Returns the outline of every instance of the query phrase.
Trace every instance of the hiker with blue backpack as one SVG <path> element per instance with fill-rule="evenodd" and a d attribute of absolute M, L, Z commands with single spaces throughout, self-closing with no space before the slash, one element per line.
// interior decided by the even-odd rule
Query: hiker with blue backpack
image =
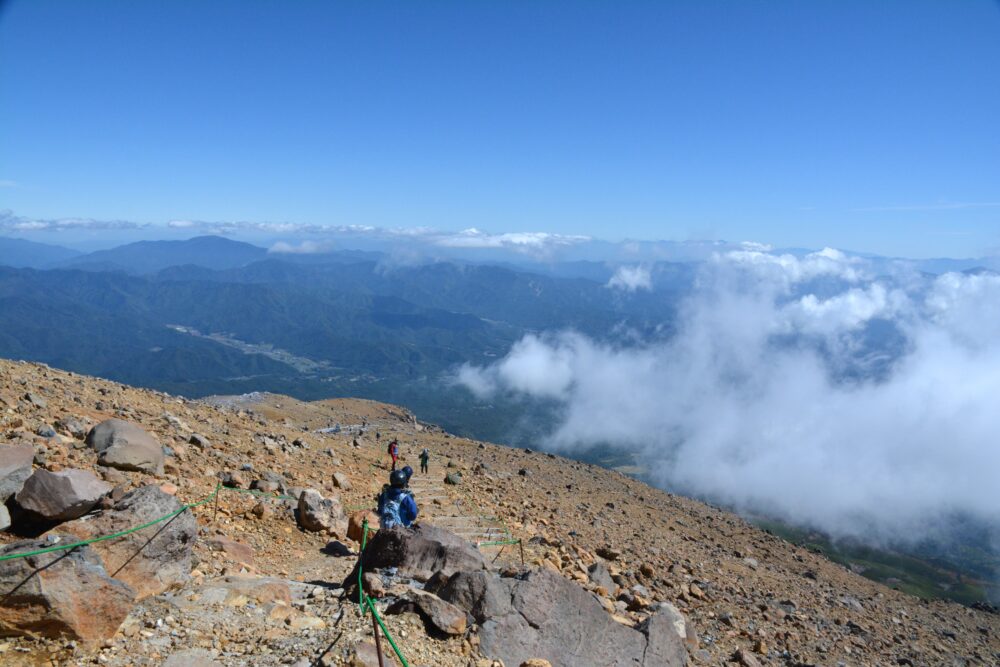
<path fill-rule="evenodd" d="M 412 493 L 407 487 L 409 477 L 404 470 L 395 470 L 390 475 L 390 483 L 384 486 L 382 491 L 378 498 L 378 513 L 380 520 L 380 528 L 392 528 L 396 526 L 410 527 L 418 516 L 418 508 Z"/>

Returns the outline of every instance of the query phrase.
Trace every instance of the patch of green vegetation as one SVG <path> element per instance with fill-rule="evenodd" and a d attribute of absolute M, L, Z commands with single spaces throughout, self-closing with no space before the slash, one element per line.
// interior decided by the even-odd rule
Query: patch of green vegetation
<path fill-rule="evenodd" d="M 856 572 L 869 579 L 924 599 L 946 599 L 969 605 L 978 602 L 988 602 L 988 583 L 952 563 L 928 560 L 898 548 L 879 549 L 851 541 L 835 541 L 818 532 L 767 519 L 754 518 L 752 523 L 791 543 L 819 554 Z"/>

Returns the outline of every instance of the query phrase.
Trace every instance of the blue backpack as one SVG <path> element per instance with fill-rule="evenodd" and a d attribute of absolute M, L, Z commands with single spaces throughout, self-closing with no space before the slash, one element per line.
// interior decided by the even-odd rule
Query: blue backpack
<path fill-rule="evenodd" d="M 392 528 L 399 525 L 403 525 L 403 520 L 401 514 L 401 507 L 403 500 L 410 494 L 402 490 L 397 491 L 393 490 L 389 490 L 384 495 L 380 517 L 380 528 Z"/>

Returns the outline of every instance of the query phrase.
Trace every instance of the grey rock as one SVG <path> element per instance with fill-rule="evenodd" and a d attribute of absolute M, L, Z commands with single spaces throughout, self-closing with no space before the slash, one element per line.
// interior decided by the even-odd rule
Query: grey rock
<path fill-rule="evenodd" d="M 47 408 L 47 401 L 39 395 L 31 392 L 29 392 L 24 395 L 24 399 L 33 406 L 40 409 L 44 409 Z"/>
<path fill-rule="evenodd" d="M 224 487 L 240 489 L 247 487 L 246 479 L 243 473 L 239 471 L 224 471 L 219 473 L 219 480 Z"/>
<path fill-rule="evenodd" d="M 92 547 L 84 546 L 70 550 L 53 552 L 22 558 L 0 561 L 0 590 L 7 592 L 0 600 L 0 635 L 32 635 L 52 638 L 65 637 L 90 641 L 112 637 L 132 608 L 133 591 L 124 583 L 108 576 L 100 557 Z M 0 555 L 27 552 L 75 541 L 73 536 L 58 534 L 39 539 L 21 541 L 1 546 Z"/>
<path fill-rule="evenodd" d="M 613 592 L 615 588 L 615 584 L 607 567 L 602 562 L 597 561 L 588 568 L 588 577 L 596 585 L 604 587 L 608 592 Z"/>
<path fill-rule="evenodd" d="M 397 567 L 400 575 L 425 582 L 438 572 L 447 578 L 459 571 L 474 571 L 487 569 L 487 565 L 481 553 L 471 544 L 453 533 L 429 524 L 421 524 L 410 528 L 397 527 L 379 530 L 369 542 L 361 560 L 366 572 L 379 568 Z M 350 592 L 356 589 L 359 564 L 356 564 L 351 574 L 344 580 L 343 587 Z"/>
<path fill-rule="evenodd" d="M 11 525 L 11 518 L 8 510 L 6 505 L 0 504 L 0 531 L 8 529 Z"/>
<path fill-rule="evenodd" d="M 401 613 L 405 611 L 416 611 L 437 630 L 444 634 L 454 636 L 464 634 L 467 626 L 466 614 L 463 610 L 433 594 L 411 588 L 396 601 L 385 610 L 387 614 Z"/>
<path fill-rule="evenodd" d="M 279 484 L 269 480 L 259 479 L 251 482 L 250 489 L 260 491 L 264 493 L 275 493 L 279 492 L 280 488 Z"/>
<path fill-rule="evenodd" d="M 135 590 L 137 599 L 160 593 L 175 585 L 187 581 L 191 570 L 192 548 L 197 535 L 197 524 L 190 511 L 184 511 L 170 519 L 118 539 L 99 542 L 92 545 L 103 559 L 110 575 L 125 582 Z M 165 493 L 157 486 L 149 485 L 127 493 L 109 510 L 59 526 L 58 531 L 72 534 L 81 540 L 122 531 L 148 522 L 181 509 L 182 505 L 175 497 Z"/>
<path fill-rule="evenodd" d="M 298 521 L 300 526 L 307 531 L 317 532 L 325 530 L 334 531 L 340 531 L 346 536 L 347 520 L 338 498 L 323 498 L 319 492 L 313 489 L 306 489 L 300 494 L 298 504 Z"/>
<path fill-rule="evenodd" d="M 476 622 L 482 624 L 491 618 L 502 617 L 512 612 L 509 580 L 503 580 L 494 573 L 480 570 L 468 572 L 459 572 L 450 577 L 438 594 L 441 598 L 452 603 L 469 613 Z"/>
<path fill-rule="evenodd" d="M 595 598 L 582 588 L 545 568 L 516 577 L 501 577 L 488 573 L 461 573 L 452 577 L 439 594 L 442 598 L 469 612 L 480 625 L 480 650 L 485 657 L 501 659 L 506 664 L 520 664 L 538 656 L 546 656 L 554 666 L 597 667 L 675 667 L 687 664 L 687 651 L 677 631 L 674 618 L 666 614 L 655 613 L 638 631 L 613 621 Z"/>
<path fill-rule="evenodd" d="M 99 453 L 99 464 L 124 470 L 140 471 L 159 475 L 163 473 L 164 455 L 159 443 L 147 432 L 133 423 L 118 419 L 108 419 L 93 427 L 87 436 L 86 443 Z"/>
<path fill-rule="evenodd" d="M 697 638 L 693 632 L 693 627 L 688 624 L 683 616 L 673 605 L 663 604 L 659 610 L 643 622 L 638 629 L 647 637 L 647 647 L 643 664 L 650 665 L 685 665 L 687 660 L 687 647 L 692 639 L 697 649 Z"/>
<path fill-rule="evenodd" d="M 29 445 L 0 445 L 0 504 L 21 490 L 25 482 L 32 474 L 32 467 L 34 456 L 34 448 Z"/>
<path fill-rule="evenodd" d="M 340 488 L 344 490 L 351 490 L 352 487 L 348 477 L 344 473 L 340 472 L 335 472 L 332 476 L 333 483 L 335 487 Z"/>
<path fill-rule="evenodd" d="M 648 598 L 652 597 L 652 595 L 648 589 L 644 585 L 640 584 L 636 584 L 630 588 L 633 594 Z"/>
<path fill-rule="evenodd" d="M 461 473 L 448 473 L 444 480 L 446 484 L 451 485 L 460 485 L 462 481 L 462 477 Z"/>
<path fill-rule="evenodd" d="M 14 497 L 19 506 L 48 520 L 57 521 L 68 521 L 82 516 L 95 507 L 102 497 L 111 492 L 112 487 L 88 471 L 72 469 L 54 472 L 38 468 Z"/>
<path fill-rule="evenodd" d="M 87 428 L 80 420 L 74 417 L 61 417 L 55 421 L 54 425 L 56 429 L 78 439 L 84 439 L 87 433 Z"/>

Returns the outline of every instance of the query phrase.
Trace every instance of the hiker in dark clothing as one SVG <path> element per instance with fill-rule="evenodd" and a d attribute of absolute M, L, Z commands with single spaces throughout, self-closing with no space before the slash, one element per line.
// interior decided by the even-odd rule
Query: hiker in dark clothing
<path fill-rule="evenodd" d="M 430 455 L 428 448 L 424 448 L 421 452 L 419 456 L 421 472 L 424 474 L 428 473 L 428 466 Z"/>
<path fill-rule="evenodd" d="M 406 486 L 407 478 L 405 471 L 400 470 L 391 472 L 389 485 L 384 486 L 378 500 L 378 512 L 380 520 L 380 528 L 390 528 L 400 525 L 404 527 L 410 527 L 418 516 L 418 508 L 412 493 Z"/>

